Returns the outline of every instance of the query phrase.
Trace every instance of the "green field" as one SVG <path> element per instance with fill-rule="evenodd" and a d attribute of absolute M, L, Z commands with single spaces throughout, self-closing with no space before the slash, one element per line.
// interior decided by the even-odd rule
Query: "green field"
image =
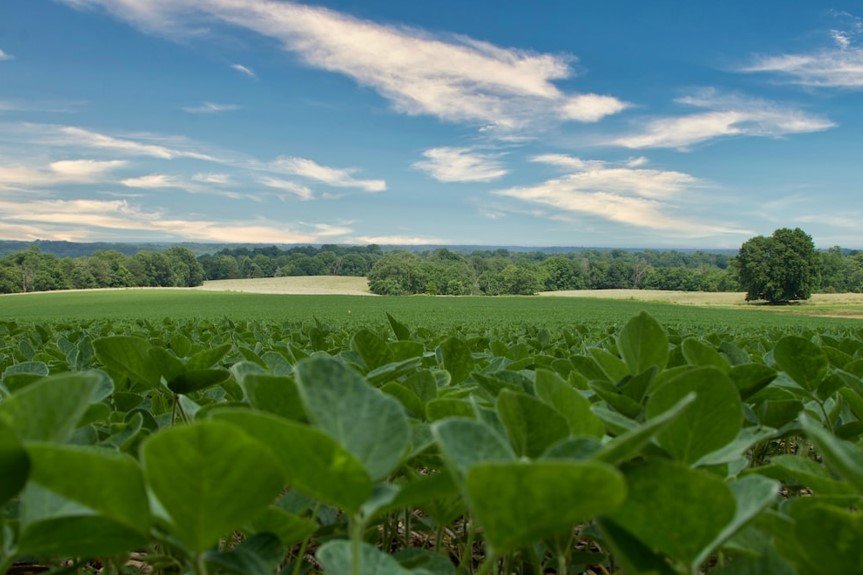
<path fill-rule="evenodd" d="M 641 311 L 647 311 L 664 324 L 707 328 L 713 326 L 739 328 L 774 326 L 832 327 L 857 324 L 854 320 L 807 317 L 754 309 L 737 310 L 685 306 L 665 303 L 582 298 L 498 297 L 378 297 L 319 295 L 280 295 L 169 290 L 132 290 L 53 293 L 0 297 L 0 319 L 27 322 L 114 319 L 206 319 L 265 320 L 298 322 L 316 319 L 326 323 L 344 325 L 383 324 L 386 312 L 412 325 L 429 327 L 484 326 L 523 323 L 553 328 L 580 323 L 620 324 Z"/>

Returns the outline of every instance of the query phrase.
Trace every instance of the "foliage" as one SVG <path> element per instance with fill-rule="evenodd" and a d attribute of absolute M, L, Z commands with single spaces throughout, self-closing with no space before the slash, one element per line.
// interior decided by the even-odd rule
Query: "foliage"
<path fill-rule="evenodd" d="M 0 323 L 0 573 L 45 570 L 221 574 L 313 573 L 342 574 L 566 573 L 605 572 L 679 574 L 785 573 L 795 575 L 863 572 L 863 330 L 843 324 L 820 328 L 664 326 L 643 312 L 625 322 L 562 323 L 550 328 L 531 323 L 483 323 L 427 329 L 391 316 L 362 326 L 193 319 Z"/>
<path fill-rule="evenodd" d="M 765 300 L 770 303 L 787 303 L 791 301 L 809 299 L 813 290 L 816 286 L 817 258 L 812 238 L 799 228 L 794 229 L 782 228 L 777 230 L 769 237 L 757 236 L 742 244 L 737 261 L 740 283 L 747 292 L 747 300 Z"/>

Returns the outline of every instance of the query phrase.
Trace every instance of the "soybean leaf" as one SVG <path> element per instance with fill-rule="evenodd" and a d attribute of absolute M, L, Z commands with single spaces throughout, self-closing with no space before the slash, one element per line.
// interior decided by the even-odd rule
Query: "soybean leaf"
<path fill-rule="evenodd" d="M 5 423 L 22 441 L 44 441 L 65 442 L 70 437 L 87 410 L 92 398 L 102 381 L 102 377 L 95 373 L 80 372 L 51 376 L 40 380 L 15 393 L 0 404 L 0 423 Z"/>
<path fill-rule="evenodd" d="M 737 505 L 732 492 L 720 478 L 703 471 L 691 469 L 682 464 L 665 460 L 649 460 L 625 468 L 624 473 L 629 490 L 625 503 L 615 511 L 609 514 L 610 519 L 622 526 L 649 547 L 687 565 L 691 565 L 735 517 Z"/>
<path fill-rule="evenodd" d="M 367 384 L 359 374 L 328 356 L 305 359 L 296 365 L 296 373 L 298 388 L 309 418 L 315 425 L 335 439 L 365 465 L 372 479 L 377 480 L 386 476 L 399 464 L 409 445 L 410 431 L 405 410 L 398 401 Z"/>
<path fill-rule="evenodd" d="M 541 461 L 532 463 L 520 462 L 491 462 L 478 464 L 467 472 L 466 483 L 469 505 L 483 529 L 486 540 L 495 552 L 506 552 L 522 547 L 546 537 L 566 532 L 579 522 L 587 520 L 598 514 L 612 512 L 626 498 L 626 486 L 620 472 L 608 465 L 596 462 Z"/>
<path fill-rule="evenodd" d="M 350 512 L 355 512 L 372 494 L 371 481 L 363 465 L 332 438 L 320 430 L 271 415 L 244 410 L 214 410 L 209 417 L 235 425 L 250 437 L 258 441 L 271 451 L 270 457 L 280 465 L 285 481 L 300 491 L 313 496 L 328 504 L 335 505 Z"/>
<path fill-rule="evenodd" d="M 657 443 L 677 459 L 689 463 L 695 462 L 703 456 L 725 446 L 736 438 L 741 428 L 743 417 L 742 405 L 736 388 L 725 373 L 715 368 L 695 368 L 667 382 L 653 392 L 646 405 L 646 415 L 650 418 L 666 411 L 688 394 L 694 391 L 697 395 L 695 402 L 677 419 L 657 435 Z"/>
<path fill-rule="evenodd" d="M 617 345 L 621 355 L 631 375 L 637 375 L 654 366 L 662 370 L 666 365 L 669 353 L 667 336 L 665 332 L 655 319 L 645 312 L 641 312 L 638 316 L 629 320 L 617 337 Z"/>
<path fill-rule="evenodd" d="M 31 464 L 29 456 L 10 427 L 0 422 L 0 468 L 4 470 L 0 474 L 0 507 L 19 492 L 24 486 L 27 481 Z"/>
<path fill-rule="evenodd" d="M 220 570 L 239 575 L 272 575 L 283 560 L 285 554 L 283 546 L 279 538 L 271 533 L 258 533 L 245 540 L 233 549 L 227 551 L 209 550 L 204 554 L 204 558 L 207 562 L 220 568 Z"/>
<path fill-rule="evenodd" d="M 829 366 L 828 359 L 821 348 L 807 339 L 797 336 L 786 336 L 778 341 L 773 351 L 773 356 L 778 366 L 803 388 L 811 392 L 816 389 L 828 372 Z"/>
<path fill-rule="evenodd" d="M 800 416 L 799 420 L 804 431 L 817 446 L 828 466 L 852 485 L 861 493 L 863 493 L 863 450 L 846 441 L 836 438 L 804 414 Z"/>
<path fill-rule="evenodd" d="M 273 500 L 283 486 L 282 472 L 274 462 L 271 452 L 232 425 L 216 421 L 201 421 L 163 431 L 144 441 L 141 448 L 141 459 L 150 489 L 170 517 L 171 533 L 193 552 L 201 552 L 215 544 L 221 536 L 255 518 Z"/>
<path fill-rule="evenodd" d="M 352 551 L 351 542 L 346 540 L 334 540 L 326 543 L 317 550 L 316 555 L 321 564 L 326 575 L 345 575 L 353 573 L 359 575 L 410 575 L 411 571 L 405 568 L 393 557 L 364 542 L 360 544 L 359 563 L 359 570 L 352 570 Z"/>
<path fill-rule="evenodd" d="M 436 441 L 440 446 L 442 454 L 450 470 L 458 476 L 463 477 L 471 467 L 481 462 L 490 461 L 505 461 L 514 460 L 516 456 L 509 444 L 486 424 L 475 420 L 460 418 L 451 418 L 432 424 L 432 431 Z"/>
<path fill-rule="evenodd" d="M 151 359 L 150 352 L 153 346 L 144 339 L 132 336 L 109 336 L 92 341 L 96 356 L 103 365 L 112 372 L 123 374 L 134 384 L 138 384 L 150 388 L 157 386 L 160 380 L 160 372 L 157 366 Z"/>
<path fill-rule="evenodd" d="M 815 498 L 796 499 L 790 507 L 789 513 L 795 522 L 794 531 L 798 551 L 803 553 L 821 573 L 860 573 L 863 569 L 863 514 L 859 511 L 852 511 L 824 503 Z"/>
<path fill-rule="evenodd" d="M 566 420 L 550 406 L 536 399 L 525 394 L 504 390 L 497 396 L 496 409 L 502 423 L 517 454 L 533 458 L 538 457 L 551 445 L 569 435 L 569 426 Z"/>
<path fill-rule="evenodd" d="M 606 431 L 602 422 L 590 409 L 591 403 L 574 388 L 555 373 L 544 369 L 536 369 L 534 389 L 537 395 L 541 400 L 551 406 L 567 420 L 571 435 L 584 435 L 602 437 Z"/>
<path fill-rule="evenodd" d="M 470 350 L 467 346 L 464 341 L 456 337 L 450 337 L 442 342 L 438 348 L 439 360 L 450 374 L 452 384 L 456 385 L 467 379 L 474 367 L 474 361 Z"/>

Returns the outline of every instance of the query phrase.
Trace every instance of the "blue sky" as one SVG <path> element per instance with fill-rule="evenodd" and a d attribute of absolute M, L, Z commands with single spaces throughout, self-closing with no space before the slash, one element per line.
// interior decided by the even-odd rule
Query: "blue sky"
<path fill-rule="evenodd" d="M 863 2 L 807 1 L 642 2 L 601 0 L 525 2 L 441 0 L 430 2 L 364 0 L 297 3 L 274 0 L 3 0 L 0 4 L 0 238 L 88 241 L 190 241 L 291 243 L 471 244 L 654 247 L 735 247 L 753 235 L 784 226 L 803 226 L 820 246 L 862 247 L 863 179 Z"/>

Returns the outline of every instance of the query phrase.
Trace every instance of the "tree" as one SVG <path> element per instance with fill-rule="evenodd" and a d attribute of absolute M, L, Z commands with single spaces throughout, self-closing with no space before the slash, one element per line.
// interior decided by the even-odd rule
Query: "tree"
<path fill-rule="evenodd" d="M 796 300 L 809 299 L 817 281 L 818 260 L 812 238 L 799 228 L 792 229 L 782 228 L 775 231 L 770 237 L 758 236 L 750 239 L 741 246 L 737 262 L 740 286 L 747 291 L 746 301 L 763 300 L 773 304 L 781 304 Z"/>

